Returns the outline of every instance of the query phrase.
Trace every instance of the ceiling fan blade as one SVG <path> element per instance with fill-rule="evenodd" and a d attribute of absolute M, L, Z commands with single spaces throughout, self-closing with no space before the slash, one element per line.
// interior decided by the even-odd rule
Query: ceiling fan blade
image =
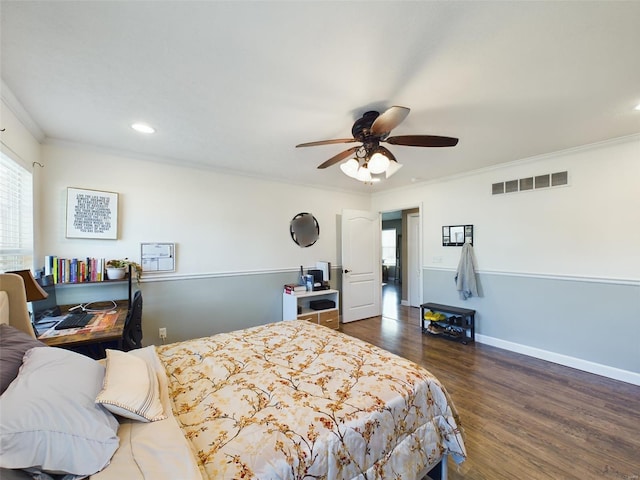
<path fill-rule="evenodd" d="M 349 138 L 347 139 L 338 139 L 319 141 L 304 143 L 296 145 L 296 148 L 301 147 L 307 147 L 312 146 L 325 145 L 343 143 L 351 143 L 359 141 L 354 138 Z"/>
<path fill-rule="evenodd" d="M 362 146 L 357 146 L 348 149 L 338 154 L 324 162 L 316 168 L 323 169 L 333 165 L 347 158 L 356 152 Z"/>
<path fill-rule="evenodd" d="M 457 138 L 441 136 L 423 135 L 405 135 L 401 136 L 396 136 L 390 137 L 383 141 L 391 144 L 408 146 L 429 147 L 451 147 L 457 145 L 459 140 Z"/>
<path fill-rule="evenodd" d="M 402 122 L 406 118 L 410 111 L 410 108 L 399 106 L 392 106 L 376 118 L 371 127 L 371 132 L 373 135 L 380 136 L 387 134 Z"/>

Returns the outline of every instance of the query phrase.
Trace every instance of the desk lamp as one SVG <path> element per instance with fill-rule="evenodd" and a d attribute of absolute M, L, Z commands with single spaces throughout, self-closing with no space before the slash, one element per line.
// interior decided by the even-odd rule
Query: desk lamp
<path fill-rule="evenodd" d="M 37 301 L 46 299 L 48 297 L 48 293 L 42 289 L 40 285 L 37 283 L 30 270 L 20 270 L 18 271 L 5 272 L 8 273 L 17 274 L 23 278 L 25 289 L 26 297 L 26 301 L 29 302 Z"/>

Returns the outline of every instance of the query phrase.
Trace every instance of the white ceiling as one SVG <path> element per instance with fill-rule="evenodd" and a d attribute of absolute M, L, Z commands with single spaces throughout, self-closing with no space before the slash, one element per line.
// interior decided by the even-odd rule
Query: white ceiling
<path fill-rule="evenodd" d="M 374 192 L 640 132 L 640 112 L 633 109 L 640 101 L 640 1 L 562 2 L 454 2 L 202 1 L 78 1 L 0 1 L 3 98 L 16 98 L 40 129 L 45 142 L 71 142 L 124 152 L 128 155 L 298 183 L 367 192 Z M 365 110 L 383 110 L 392 105 L 410 106 L 411 114 L 391 135 L 430 134 L 460 137 L 457 147 L 440 149 L 388 145 L 403 167 L 392 179 L 367 187 L 343 175 L 337 165 L 324 170 L 315 169 L 321 162 L 353 145 L 332 145 L 295 149 L 296 143 L 350 137 L 352 124 Z M 128 128 L 136 120 L 144 120 L 158 129 L 154 136 L 143 136 Z"/>

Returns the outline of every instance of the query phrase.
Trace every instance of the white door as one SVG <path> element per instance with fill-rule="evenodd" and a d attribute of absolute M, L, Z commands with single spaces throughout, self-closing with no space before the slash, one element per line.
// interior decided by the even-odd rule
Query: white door
<path fill-rule="evenodd" d="M 420 240 L 419 232 L 420 226 L 419 215 L 415 214 L 410 214 L 408 218 L 407 226 L 408 238 L 407 244 L 408 248 L 407 269 L 409 306 L 415 307 L 419 307 L 421 303 L 421 291 L 422 287 L 419 250 Z"/>
<path fill-rule="evenodd" d="M 381 232 L 380 217 L 378 213 L 353 210 L 342 210 L 342 257 L 341 261 L 343 270 L 342 283 L 342 319 L 343 323 L 371 317 L 381 315 Z"/>

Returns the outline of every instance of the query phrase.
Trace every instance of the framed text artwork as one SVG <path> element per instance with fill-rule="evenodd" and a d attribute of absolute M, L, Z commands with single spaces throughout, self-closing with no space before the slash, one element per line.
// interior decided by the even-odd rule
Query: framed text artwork
<path fill-rule="evenodd" d="M 118 193 L 67 187 L 66 238 L 105 239 L 117 239 L 118 215 Z"/>

